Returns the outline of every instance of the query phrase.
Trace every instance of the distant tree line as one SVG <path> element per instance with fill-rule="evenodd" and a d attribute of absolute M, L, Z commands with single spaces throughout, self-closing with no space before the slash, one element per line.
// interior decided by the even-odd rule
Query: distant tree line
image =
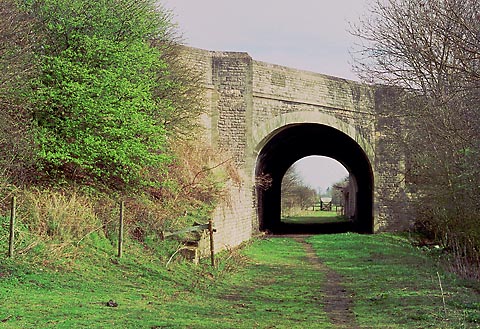
<path fill-rule="evenodd" d="M 282 216 L 294 216 L 305 210 L 312 210 L 314 205 L 318 205 L 316 209 L 320 209 L 319 205 L 322 197 L 326 197 L 331 199 L 332 205 L 344 205 L 345 199 L 341 188 L 347 186 L 349 181 L 348 177 L 343 179 L 329 187 L 324 192 L 316 190 L 303 180 L 296 166 L 292 165 L 286 172 L 282 180 L 281 191 L 281 206 Z"/>
<path fill-rule="evenodd" d="M 313 205 L 317 200 L 317 192 L 303 181 L 294 164 L 287 171 L 282 179 L 281 192 L 282 197 L 281 200 L 281 209 L 283 215 L 293 216 L 302 210 L 305 210 Z"/>

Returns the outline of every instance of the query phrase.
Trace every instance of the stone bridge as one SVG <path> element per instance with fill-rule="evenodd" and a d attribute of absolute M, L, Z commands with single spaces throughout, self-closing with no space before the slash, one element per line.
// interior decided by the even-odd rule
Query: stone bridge
<path fill-rule="evenodd" d="M 278 231 L 280 224 L 281 197 L 280 188 L 283 176 L 288 168 L 299 159 L 312 155 L 326 156 L 337 160 L 347 169 L 354 184 L 354 200 L 355 208 L 352 225 L 348 230 L 370 233 L 401 228 L 406 225 L 402 210 L 406 203 L 403 183 L 404 154 L 392 145 L 400 131 L 398 121 L 387 115 L 389 95 L 387 91 L 351 81 L 253 60 L 247 53 L 233 52 L 217 52 L 185 47 L 184 56 L 202 73 L 208 115 L 203 119 L 208 133 L 207 140 L 214 147 L 231 153 L 242 180 L 228 183 L 230 197 L 215 210 L 214 219 L 216 229 L 216 250 L 235 246 L 264 230 Z M 266 176 L 272 183 L 267 185 L 258 183 Z"/>

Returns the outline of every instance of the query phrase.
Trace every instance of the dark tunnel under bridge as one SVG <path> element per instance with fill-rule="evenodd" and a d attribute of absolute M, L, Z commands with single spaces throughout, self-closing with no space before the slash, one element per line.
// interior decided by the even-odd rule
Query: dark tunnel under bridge
<path fill-rule="evenodd" d="M 358 143 L 344 133 L 334 128 L 319 124 L 302 123 L 289 125 L 278 129 L 262 149 L 257 159 L 256 172 L 256 177 L 267 175 L 271 178 L 271 185 L 267 188 L 257 186 L 257 207 L 260 229 L 276 234 L 295 233 L 336 233 L 349 231 L 363 233 L 373 233 L 373 174 L 369 159 Z M 314 224 L 286 224 L 281 221 L 281 181 L 288 168 L 298 160 L 311 155 L 326 156 L 334 159 L 341 163 L 349 172 L 350 176 L 356 184 L 355 203 L 355 210 L 350 222 L 342 223 Z"/>

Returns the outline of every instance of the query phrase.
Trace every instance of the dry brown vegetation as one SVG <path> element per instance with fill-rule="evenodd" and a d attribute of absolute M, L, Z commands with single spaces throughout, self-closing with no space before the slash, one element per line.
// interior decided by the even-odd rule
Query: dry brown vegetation
<path fill-rule="evenodd" d="M 480 112 L 478 106 L 480 100 L 480 2 L 473 0 L 397 0 L 379 1 L 372 1 L 370 12 L 353 30 L 353 34 L 359 37 L 361 43 L 355 55 L 357 71 L 365 80 L 393 88 L 397 98 L 382 115 L 393 122 L 403 123 L 396 145 L 392 145 L 392 149 L 399 149 L 406 154 L 405 177 L 412 203 L 417 229 L 426 234 L 455 255 L 450 265 L 465 275 L 478 276 L 480 251 L 480 230 L 478 224 L 480 213 L 480 169 L 478 165 L 480 154 Z"/>

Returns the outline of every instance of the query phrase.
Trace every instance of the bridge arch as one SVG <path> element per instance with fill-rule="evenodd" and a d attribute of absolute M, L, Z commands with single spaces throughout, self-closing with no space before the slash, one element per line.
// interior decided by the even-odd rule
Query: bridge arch
<path fill-rule="evenodd" d="M 354 126 L 331 115 L 321 112 L 304 111 L 302 112 L 292 112 L 279 115 L 263 122 L 253 129 L 253 140 L 252 144 L 255 145 L 255 151 L 257 155 L 268 141 L 279 131 L 286 128 L 291 125 L 295 124 L 316 123 L 332 127 L 342 132 L 354 140 L 364 151 L 368 158 L 373 159 L 374 155 L 374 150 L 372 144 L 365 139 L 362 135 L 358 133 Z"/>
<path fill-rule="evenodd" d="M 305 231 L 316 233 L 327 231 L 353 231 L 367 233 L 372 233 L 374 227 L 373 204 L 373 186 L 374 182 L 371 161 L 373 149 L 352 126 L 338 119 L 323 113 L 310 113 L 289 113 L 265 122 L 260 126 L 253 138 L 257 153 L 255 175 L 258 181 L 262 176 L 271 178 L 271 185 L 267 187 L 263 184 L 257 184 L 256 195 L 257 212 L 260 229 L 280 233 Z M 347 227 L 334 227 L 295 225 L 283 226 L 280 220 L 281 214 L 281 184 L 283 176 L 289 167 L 298 160 L 311 155 L 317 155 L 330 157 L 340 162 L 348 170 L 355 185 L 355 210 L 351 225 Z"/>
<path fill-rule="evenodd" d="M 399 95 L 390 88 L 376 87 L 312 72 L 304 71 L 254 60 L 249 54 L 242 52 L 214 51 L 185 47 L 181 52 L 185 62 L 193 64 L 205 93 L 205 115 L 201 118 L 205 128 L 205 139 L 214 148 L 225 150 L 231 155 L 232 163 L 238 170 L 235 180 L 226 185 L 226 198 L 217 205 L 212 216 L 218 230 L 215 234 L 215 250 L 232 247 L 252 237 L 261 228 L 275 228 L 277 214 L 279 220 L 281 212 L 281 180 L 287 168 L 297 160 L 309 155 L 323 155 L 332 157 L 342 163 L 357 182 L 358 206 L 356 213 L 356 230 L 366 232 L 390 230 L 404 228 L 409 223 L 408 198 L 405 192 L 405 156 L 403 148 L 397 143 L 404 123 L 395 116 L 387 115 L 396 110 L 390 104 Z M 272 189 L 262 190 L 255 179 L 263 173 L 270 173 L 274 179 Z M 329 138 L 335 147 L 326 148 L 319 141 Z M 257 190 L 252 191 L 253 184 Z"/>

